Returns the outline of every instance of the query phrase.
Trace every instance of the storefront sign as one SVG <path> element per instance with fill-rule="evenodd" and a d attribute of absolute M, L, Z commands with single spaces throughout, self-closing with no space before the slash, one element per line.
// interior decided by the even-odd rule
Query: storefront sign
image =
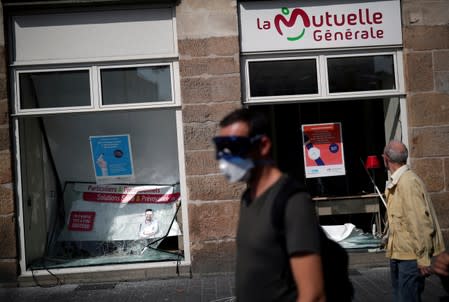
<path fill-rule="evenodd" d="M 314 124 L 302 125 L 304 161 L 306 178 L 324 177 L 331 176 L 345 175 L 345 169 L 343 151 L 343 146 L 341 130 L 341 123 L 326 123 L 324 124 Z"/>
<path fill-rule="evenodd" d="M 350 3 L 343 1 L 339 4 L 334 1 L 274 1 L 244 2 L 240 3 L 241 40 L 243 52 L 316 49 L 354 47 L 400 45 L 402 44 L 402 38 L 400 4 L 399 0 L 389 0 L 385 1 L 361 1 Z"/>
<path fill-rule="evenodd" d="M 129 135 L 110 135 L 106 136 L 91 136 L 90 139 L 93 163 L 97 182 L 104 183 L 109 181 L 118 182 L 122 182 L 127 179 L 133 177 L 133 168 L 131 148 Z"/>

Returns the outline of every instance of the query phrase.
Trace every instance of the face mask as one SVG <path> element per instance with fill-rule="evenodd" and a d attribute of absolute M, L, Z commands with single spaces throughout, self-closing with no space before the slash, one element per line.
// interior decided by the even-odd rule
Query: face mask
<path fill-rule="evenodd" d="M 254 166 L 254 162 L 249 158 L 243 158 L 234 156 L 232 157 L 219 159 L 219 168 L 221 173 L 227 178 L 229 182 L 234 183 L 240 181 L 247 181 L 250 175 L 250 171 Z"/>

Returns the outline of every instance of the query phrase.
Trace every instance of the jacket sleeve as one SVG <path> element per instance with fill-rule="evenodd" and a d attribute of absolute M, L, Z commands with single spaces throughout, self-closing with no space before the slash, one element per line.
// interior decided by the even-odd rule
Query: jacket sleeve
<path fill-rule="evenodd" d="M 431 262 L 431 257 L 433 246 L 433 240 L 432 238 L 435 231 L 433 225 L 433 219 L 427 205 L 425 189 L 420 181 L 415 178 L 411 178 L 407 185 L 401 188 L 403 199 L 403 204 L 406 217 L 406 227 L 412 239 L 410 243 L 412 246 L 417 258 L 418 265 L 426 266 L 430 266 Z"/>

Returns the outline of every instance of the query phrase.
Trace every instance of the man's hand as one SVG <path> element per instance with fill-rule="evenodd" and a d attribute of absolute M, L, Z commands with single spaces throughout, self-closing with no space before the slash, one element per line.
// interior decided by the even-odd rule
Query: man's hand
<path fill-rule="evenodd" d="M 427 277 L 431 275 L 432 271 L 431 267 L 429 266 L 424 266 L 418 265 L 418 268 L 422 276 Z"/>
<path fill-rule="evenodd" d="M 449 254 L 446 250 L 446 252 L 443 252 L 436 256 L 433 262 L 432 266 L 432 270 L 437 274 L 444 276 L 449 276 Z"/>

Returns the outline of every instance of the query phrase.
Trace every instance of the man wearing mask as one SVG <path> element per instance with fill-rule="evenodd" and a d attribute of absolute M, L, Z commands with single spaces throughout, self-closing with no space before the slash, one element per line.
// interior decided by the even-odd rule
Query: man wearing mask
<path fill-rule="evenodd" d="M 271 213 L 274 199 L 287 177 L 277 167 L 271 157 L 272 142 L 268 134 L 270 125 L 264 115 L 247 109 L 239 109 L 227 115 L 220 123 L 219 135 L 214 138 L 220 170 L 231 182 L 243 181 L 247 183 L 247 188 L 242 197 L 237 235 L 236 292 L 237 301 L 243 302 L 250 301 L 325 301 L 325 295 L 320 250 L 318 223 L 313 202 L 309 194 L 302 192 L 294 194 L 287 201 L 284 218 L 285 241 L 280 239 L 271 222 Z"/>
<path fill-rule="evenodd" d="M 388 239 L 385 252 L 390 259 L 391 277 L 395 302 L 408 302 L 421 301 L 421 295 L 424 289 L 425 279 L 432 272 L 430 267 L 432 257 L 445 250 L 441 231 L 429 196 L 421 179 L 407 167 L 408 150 L 402 142 L 393 140 L 386 145 L 383 156 L 386 169 L 390 171 L 391 175 L 385 191 L 387 202 L 388 228 Z"/>

